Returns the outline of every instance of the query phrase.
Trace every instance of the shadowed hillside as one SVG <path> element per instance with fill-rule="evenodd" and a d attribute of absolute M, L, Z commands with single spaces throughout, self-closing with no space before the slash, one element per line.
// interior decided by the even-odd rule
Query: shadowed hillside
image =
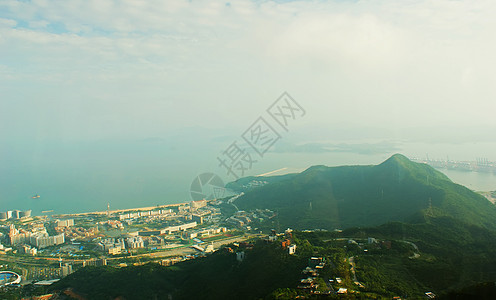
<path fill-rule="evenodd" d="M 269 178 L 257 177 L 258 181 L 266 180 L 268 184 L 248 191 L 235 202 L 240 209 L 266 208 L 277 211 L 281 226 L 292 226 L 299 229 L 320 228 L 328 229 L 378 225 L 390 221 L 416 221 L 424 215 L 433 216 L 450 216 L 465 222 L 495 229 L 496 207 L 482 196 L 460 185 L 454 183 L 446 176 L 428 165 L 415 163 L 402 155 L 396 154 L 378 166 L 346 166 L 336 167 L 314 166 L 299 174 L 276 178 L 274 182 Z"/>

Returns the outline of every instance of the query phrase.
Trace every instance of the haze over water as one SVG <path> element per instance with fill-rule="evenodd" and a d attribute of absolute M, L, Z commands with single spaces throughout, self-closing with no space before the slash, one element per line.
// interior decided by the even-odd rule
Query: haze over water
<path fill-rule="evenodd" d="M 385 1 L 257 1 L 243 0 L 232 2 L 194 1 L 64 1 L 63 5 L 49 1 L 27 1 L 5 0 L 0 2 L 0 210 L 14 209 L 53 210 L 57 212 L 78 212 L 116 208 L 127 208 L 188 201 L 191 181 L 200 173 L 211 172 L 221 175 L 225 183 L 232 180 L 219 165 L 218 156 L 261 117 L 271 120 L 267 111 L 283 92 L 289 93 L 306 112 L 290 120 L 287 128 L 276 127 L 282 138 L 243 175 L 256 175 L 284 168 L 283 172 L 300 171 L 312 165 L 378 164 L 394 153 L 423 158 L 461 160 L 474 160 L 480 156 L 496 162 L 495 74 L 496 66 L 496 25 L 494 1 L 389 1 L 386 6 Z M 493 174 L 452 173 L 454 180 L 477 190 L 496 189 Z M 31 199 L 37 193 L 41 198 Z"/>
<path fill-rule="evenodd" d="M 216 157 L 229 143 L 229 138 L 217 139 L 221 141 L 209 142 L 202 138 L 187 140 L 178 138 L 174 144 L 164 139 L 152 139 L 137 141 L 104 141 L 92 143 L 64 144 L 24 144 L 10 152 L 5 151 L 0 162 L 0 196 L 1 210 L 20 209 L 32 209 L 36 215 L 45 210 L 52 210 L 56 213 L 99 211 L 105 210 L 108 202 L 113 209 L 161 205 L 191 201 L 189 192 L 192 180 L 202 172 L 212 172 L 219 175 L 226 183 L 235 179 L 219 166 Z M 416 143 L 391 145 L 387 143 L 382 151 L 375 149 L 376 153 L 362 153 L 370 141 L 361 144 L 344 142 L 335 144 L 334 151 L 322 152 L 306 148 L 306 151 L 294 150 L 284 153 L 285 145 L 279 146 L 252 165 L 254 167 L 244 175 L 256 175 L 284 168 L 285 169 L 273 175 L 302 171 L 312 165 L 322 164 L 330 166 L 362 164 L 379 164 L 394 153 L 399 152 L 411 157 L 424 157 L 427 152 L 432 159 L 443 159 L 450 152 L 450 159 L 473 160 L 482 154 L 476 151 L 469 153 L 468 149 L 480 149 L 469 145 L 454 145 L 450 144 L 424 145 Z M 496 175 L 489 173 L 464 172 L 448 170 L 441 170 L 455 182 L 465 185 L 471 189 L 483 191 L 496 190 Z M 495 144 L 485 144 L 485 149 L 494 149 Z M 367 148 L 373 150 L 378 144 L 373 143 Z M 35 199 L 30 198 L 37 193 L 41 198 Z M 354 145 L 343 151 L 344 145 Z"/>

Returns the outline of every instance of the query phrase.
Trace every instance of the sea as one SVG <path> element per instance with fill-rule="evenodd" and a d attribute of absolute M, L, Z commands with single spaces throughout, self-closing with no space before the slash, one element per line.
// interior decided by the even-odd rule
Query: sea
<path fill-rule="evenodd" d="M 55 142 L 13 143 L 6 147 L 0 147 L 0 211 L 13 210 L 32 210 L 34 215 L 102 211 L 108 209 L 121 209 L 187 202 L 192 201 L 192 184 L 200 174 L 211 174 L 200 178 L 218 177 L 224 183 L 235 180 L 235 176 L 221 164 L 220 158 L 231 144 L 229 137 L 213 142 L 201 139 L 185 140 L 150 139 L 135 141 L 124 140 L 83 142 Z M 362 165 L 379 164 L 395 153 L 401 153 L 409 157 L 437 159 L 472 160 L 482 157 L 496 162 L 496 143 L 470 144 L 416 143 L 400 141 L 348 141 L 322 143 L 321 147 L 282 149 L 267 152 L 251 161 L 251 166 L 241 176 L 254 176 L 267 173 L 275 175 L 300 172 L 313 165 Z M 453 170 L 440 170 L 454 181 L 476 191 L 496 191 L 496 174 L 457 171 Z M 383 143 L 386 147 L 376 147 Z"/>

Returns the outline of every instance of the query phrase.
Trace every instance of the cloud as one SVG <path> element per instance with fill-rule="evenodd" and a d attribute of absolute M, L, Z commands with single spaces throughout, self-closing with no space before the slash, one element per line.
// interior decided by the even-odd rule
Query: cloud
<path fill-rule="evenodd" d="M 399 2 L 381 1 L 234 1 L 229 3 L 201 1 L 65 1 L 55 4 L 50 1 L 6 1 L 0 3 L 0 81 L 4 100 L 0 105 L 2 122 L 19 125 L 9 135 L 27 134 L 34 125 L 30 118 L 35 114 L 45 116 L 43 135 L 66 139 L 70 131 L 57 128 L 65 123 L 74 136 L 98 137 L 123 136 L 130 134 L 154 136 L 173 128 L 188 126 L 204 126 L 242 128 L 257 118 L 282 91 L 287 90 L 303 104 L 308 112 L 306 123 L 323 124 L 353 122 L 361 126 L 408 127 L 442 124 L 470 124 L 495 125 L 492 110 L 495 93 L 492 81 L 496 65 L 494 36 L 496 21 L 491 16 L 496 8 L 492 1 L 403 1 Z M 78 107 L 69 119 L 61 115 L 58 107 Z M 110 119 L 116 124 L 101 130 Z M 30 117 L 17 117 L 20 112 Z"/>

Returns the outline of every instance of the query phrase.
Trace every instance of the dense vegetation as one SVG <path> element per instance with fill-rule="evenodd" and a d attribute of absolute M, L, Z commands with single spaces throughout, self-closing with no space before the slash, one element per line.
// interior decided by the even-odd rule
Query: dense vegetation
<path fill-rule="evenodd" d="M 238 193 L 250 191 L 258 187 L 266 184 L 270 184 L 290 179 L 297 175 L 297 174 L 292 173 L 290 174 L 275 176 L 266 177 L 260 176 L 252 176 L 244 177 L 232 182 L 226 183 L 226 188 L 230 189 Z"/>
<path fill-rule="evenodd" d="M 458 299 L 471 299 L 466 295 L 478 295 L 477 299 L 490 299 L 495 290 L 493 285 L 479 282 L 494 282 L 496 278 L 496 232 L 479 226 L 466 224 L 452 217 L 426 217 L 425 221 L 414 224 L 395 222 L 367 228 L 352 228 L 339 232 L 320 231 L 312 232 L 293 232 L 292 242 L 297 244 L 297 255 L 290 255 L 281 246 L 280 241 L 271 243 L 259 240 L 250 245 L 232 246 L 233 252 L 222 249 L 209 256 L 165 267 L 152 263 L 124 268 L 102 267 L 86 267 L 50 287 L 50 291 L 62 293 L 68 288 L 88 299 L 208 299 L 290 299 L 301 295 L 313 300 L 324 296 L 313 295 L 296 288 L 310 257 L 319 256 L 326 258 L 326 266 L 321 271 L 317 281 L 324 290 L 329 279 L 342 278 L 343 282 L 338 285 L 333 282 L 335 289 L 343 287 L 356 292 L 345 297 L 351 299 L 379 299 L 397 296 L 416 299 L 423 296 L 428 290 L 446 298 L 455 295 Z M 351 256 L 355 261 L 357 279 L 363 286 L 355 285 L 350 268 Z M 236 252 L 244 251 L 246 255 L 243 261 L 236 260 Z M 344 297 L 333 294 L 324 297 L 333 298 Z M 369 242 L 368 237 L 374 237 L 377 241 Z"/>
<path fill-rule="evenodd" d="M 241 262 L 237 261 L 235 254 L 223 249 L 207 257 L 181 263 L 171 267 L 163 267 L 153 263 L 119 269 L 108 267 L 87 267 L 67 277 L 51 287 L 52 291 L 61 291 L 69 287 L 89 299 L 114 299 L 118 297 L 125 299 L 176 299 L 279 299 L 292 298 L 298 295 L 309 295 L 296 288 L 302 275 L 302 271 L 311 256 L 321 256 L 327 259 L 327 265 L 320 273 L 321 286 L 331 278 L 342 277 L 343 283 L 337 287 L 344 287 L 359 292 L 347 298 L 375 298 L 400 296 L 407 298 L 418 298 L 428 291 L 441 295 L 463 293 L 463 287 L 496 280 L 496 232 L 464 223 L 450 217 L 437 217 L 420 224 L 391 223 L 369 228 L 354 228 L 340 232 L 295 232 L 292 241 L 298 245 L 297 255 L 291 256 L 276 243 L 257 242 L 251 247 L 235 250 L 245 252 L 247 257 Z M 349 262 L 350 256 L 355 258 L 357 278 L 365 287 L 359 287 L 353 283 Z M 369 245 L 367 238 L 373 236 L 377 241 Z M 348 243 L 351 238 L 360 244 Z M 328 295 L 332 298 L 338 295 Z M 389 242 L 389 247 L 384 246 Z"/>
<path fill-rule="evenodd" d="M 241 209 L 266 208 L 277 211 L 281 228 L 290 227 L 301 229 L 313 229 L 318 228 L 329 229 L 379 225 L 389 221 L 397 221 L 410 222 L 423 215 L 438 216 L 451 216 L 464 222 L 496 229 L 496 207 L 480 195 L 460 185 L 454 183 L 442 173 L 427 165 L 412 162 L 402 155 L 397 154 L 378 166 L 350 166 L 336 167 L 314 166 L 299 174 L 286 177 L 279 177 L 275 182 L 247 191 L 245 195 L 236 200 L 236 205 Z M 262 176 L 256 180 L 265 180 Z"/>
<path fill-rule="evenodd" d="M 414 279 L 405 281 L 405 283 L 418 283 L 427 290 L 442 292 L 484 281 L 496 280 L 496 232 L 473 225 L 467 224 L 450 217 L 431 218 L 424 223 L 416 224 L 392 223 L 369 229 L 351 229 L 342 233 L 349 236 L 371 236 L 414 243 L 418 247 L 420 255 L 414 259 L 412 254 L 398 262 L 395 257 L 385 256 L 379 256 L 372 259 L 365 256 L 361 256 L 366 265 L 372 260 L 376 274 L 384 276 L 394 269 L 400 269 L 394 276 L 400 278 L 410 274 Z M 366 276 L 371 276 L 371 270 L 364 269 L 362 273 Z"/>
<path fill-rule="evenodd" d="M 175 299 L 255 299 L 267 295 L 278 287 L 294 287 L 299 277 L 299 273 L 306 263 L 306 258 L 299 256 L 291 256 L 281 249 L 279 244 L 265 244 L 260 241 L 251 249 L 237 249 L 246 252 L 245 258 L 241 263 L 236 258 L 236 253 L 231 253 L 224 249 L 208 257 L 184 262 L 171 267 L 165 267 L 152 263 L 141 266 L 134 266 L 118 269 L 110 267 L 87 267 L 69 276 L 52 286 L 51 290 L 63 290 L 69 287 L 89 299 L 113 299 L 121 296 L 127 299 L 167 299 L 169 295 Z"/>

